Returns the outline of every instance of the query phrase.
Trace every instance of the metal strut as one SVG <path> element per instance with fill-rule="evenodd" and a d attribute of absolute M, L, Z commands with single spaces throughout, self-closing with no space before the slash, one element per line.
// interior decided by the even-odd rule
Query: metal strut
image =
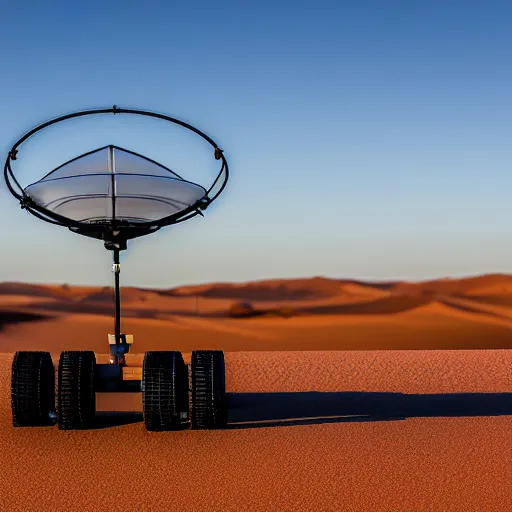
<path fill-rule="evenodd" d="M 115 313 L 115 344 L 110 345 L 111 358 L 110 360 L 111 364 L 125 365 L 125 357 L 124 355 L 128 348 L 124 337 L 121 333 L 121 315 L 120 292 L 120 252 L 119 248 L 115 247 L 113 249 L 113 261 L 112 270 L 114 274 Z"/>
<path fill-rule="evenodd" d="M 112 271 L 114 272 L 115 290 L 115 334 L 116 344 L 121 344 L 121 323 L 120 300 L 120 251 L 116 247 L 113 251 L 113 262 Z"/>

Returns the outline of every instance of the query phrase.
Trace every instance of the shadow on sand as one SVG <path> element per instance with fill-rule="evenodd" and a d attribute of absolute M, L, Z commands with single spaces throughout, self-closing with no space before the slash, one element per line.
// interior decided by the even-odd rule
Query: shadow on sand
<path fill-rule="evenodd" d="M 100 429 L 109 428 L 126 425 L 143 422 L 143 416 L 141 412 L 102 412 L 96 412 L 95 423 L 93 429 Z"/>
<path fill-rule="evenodd" d="M 409 394 L 385 392 L 294 392 L 290 393 L 245 393 L 228 395 L 229 401 L 229 429 L 254 428 L 281 426 L 370 421 L 382 421 L 401 420 L 417 417 L 444 417 L 512 415 L 512 393 L 466 393 L 444 394 Z"/>
<path fill-rule="evenodd" d="M 270 427 L 352 422 L 388 421 L 419 417 L 467 417 L 512 415 L 512 393 L 465 393 L 443 394 L 409 394 L 386 392 L 291 392 L 289 393 L 243 393 L 227 394 L 228 406 L 228 429 L 266 428 Z M 141 412 L 98 412 L 95 428 L 100 429 L 142 422 L 143 418 Z"/>

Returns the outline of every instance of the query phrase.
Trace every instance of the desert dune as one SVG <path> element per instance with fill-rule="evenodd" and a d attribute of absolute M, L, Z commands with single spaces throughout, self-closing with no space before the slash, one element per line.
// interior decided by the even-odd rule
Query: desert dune
<path fill-rule="evenodd" d="M 505 275 L 486 275 L 459 279 L 444 279 L 418 283 L 367 283 L 359 281 L 318 278 L 291 280 L 264 280 L 250 283 L 214 284 L 180 287 L 168 290 L 156 290 L 128 287 L 122 288 L 123 330 L 136 335 L 137 350 L 143 351 L 162 346 L 177 347 L 222 348 L 229 351 L 262 350 L 472 349 L 512 348 L 510 336 L 512 305 L 512 277 Z M 4 327 L 0 339 L 0 351 L 9 352 L 17 349 L 17 340 L 22 339 L 27 349 L 45 345 L 50 339 L 61 340 L 55 350 L 78 347 L 100 350 L 112 329 L 113 299 L 112 289 L 108 287 L 82 287 L 17 283 L 0 283 L 0 310 L 5 318 L 12 312 L 48 317 L 44 324 L 15 323 Z M 249 303 L 255 312 L 248 318 L 230 318 L 230 308 L 237 302 Z M 280 313 L 285 309 L 289 312 L 286 318 Z M 63 332 L 73 333 L 66 337 Z"/>
<path fill-rule="evenodd" d="M 0 443 L 4 465 L 0 478 L 0 511 L 64 510 L 68 511 L 141 510 L 239 511 L 298 510 L 353 511 L 500 511 L 512 509 L 512 336 L 507 276 L 480 276 L 459 280 L 441 280 L 424 283 L 369 283 L 320 279 L 181 287 L 173 290 L 124 289 L 123 331 L 134 334 L 135 340 L 127 365 L 139 365 L 146 350 L 181 350 L 187 361 L 193 349 L 221 348 L 226 354 L 226 380 L 229 408 L 227 430 L 147 433 L 141 420 L 141 394 L 97 394 L 97 429 L 86 431 L 59 431 L 57 427 L 13 429 L 10 408 L 10 364 L 15 350 L 49 350 L 56 365 L 61 350 L 95 350 L 99 362 L 107 362 L 107 334 L 113 332 L 111 292 L 100 287 L 62 287 L 58 285 L 0 285 Z M 238 300 L 249 301 L 262 315 L 248 318 L 230 318 L 229 307 Z M 288 319 L 273 313 L 284 305 L 294 310 Z"/>

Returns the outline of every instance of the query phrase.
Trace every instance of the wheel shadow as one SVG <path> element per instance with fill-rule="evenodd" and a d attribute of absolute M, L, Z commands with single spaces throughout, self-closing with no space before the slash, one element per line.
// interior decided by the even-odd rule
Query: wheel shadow
<path fill-rule="evenodd" d="M 143 422 L 143 416 L 142 412 L 103 412 L 96 412 L 94 426 L 90 428 L 94 430 L 99 429 L 111 428 Z"/>
<path fill-rule="evenodd" d="M 141 423 L 144 421 L 143 414 L 142 412 L 122 411 L 123 412 L 115 411 L 102 411 L 100 412 L 96 412 L 93 425 L 81 430 L 97 430 L 118 427 Z M 186 423 L 182 423 L 181 427 L 176 430 L 187 430 L 190 426 Z"/>
<path fill-rule="evenodd" d="M 290 426 L 335 423 L 404 420 L 415 417 L 463 417 L 512 415 L 512 393 L 463 393 L 441 394 L 410 394 L 387 392 L 291 392 L 289 393 L 244 393 L 228 394 L 228 429 L 266 428 L 276 426 Z"/>

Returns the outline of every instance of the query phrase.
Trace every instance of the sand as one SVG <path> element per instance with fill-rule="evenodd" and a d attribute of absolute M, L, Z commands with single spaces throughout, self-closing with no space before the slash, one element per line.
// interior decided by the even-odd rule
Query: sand
<path fill-rule="evenodd" d="M 40 290 L 11 285 L 11 292 L 0 296 L 0 305 L 7 319 L 11 310 L 50 315 L 50 319 L 4 324 L 0 332 L 0 511 L 9 511 L 353 511 L 512 511 L 512 340 L 508 278 L 489 277 L 458 282 L 444 281 L 423 288 L 417 284 L 391 284 L 374 287 L 367 283 L 342 282 L 338 296 L 334 285 L 317 279 L 308 293 L 304 280 L 284 288 L 274 281 L 267 285 L 292 295 L 294 307 L 304 307 L 310 313 L 292 318 L 263 317 L 243 320 L 192 314 L 196 298 L 160 295 L 152 291 L 130 292 L 134 312 L 145 308 L 163 313 L 160 319 L 130 317 L 123 320 L 124 331 L 135 334 L 134 354 L 129 354 L 128 364 L 140 363 L 143 351 L 155 349 L 182 350 L 187 358 L 192 349 L 219 348 L 226 351 L 226 381 L 229 403 L 229 424 L 226 430 L 148 433 L 141 420 L 141 394 L 123 395 L 97 394 L 98 428 L 90 431 L 59 431 L 57 427 L 14 429 L 10 409 L 10 364 L 15 350 L 50 350 L 56 363 L 61 350 L 93 349 L 104 362 L 108 332 L 112 332 L 112 318 L 101 312 L 84 312 L 79 301 L 102 290 L 89 288 L 64 289 L 65 298 L 58 298 L 59 286 Z M 220 311 L 232 302 L 222 294 L 233 292 L 229 286 L 202 286 L 205 311 Z M 250 293 L 269 298 L 265 285 L 258 283 Z M 74 307 L 65 311 L 40 306 L 66 302 Z M 255 302 L 256 306 L 291 302 L 287 299 Z M 176 314 L 179 307 L 189 314 Z"/>
<path fill-rule="evenodd" d="M 0 509 L 8 511 L 64 510 L 69 511 L 138 510 L 237 511 L 241 510 L 410 511 L 500 511 L 512 509 L 512 417 L 512 353 L 508 351 L 442 351 L 362 352 L 227 353 L 227 386 L 230 398 L 229 428 L 225 431 L 149 433 L 138 423 L 85 431 L 61 432 L 56 427 L 15 429 L 11 425 L 9 398 L 10 355 L 0 355 L 0 441 L 4 469 L 0 478 Z"/>

